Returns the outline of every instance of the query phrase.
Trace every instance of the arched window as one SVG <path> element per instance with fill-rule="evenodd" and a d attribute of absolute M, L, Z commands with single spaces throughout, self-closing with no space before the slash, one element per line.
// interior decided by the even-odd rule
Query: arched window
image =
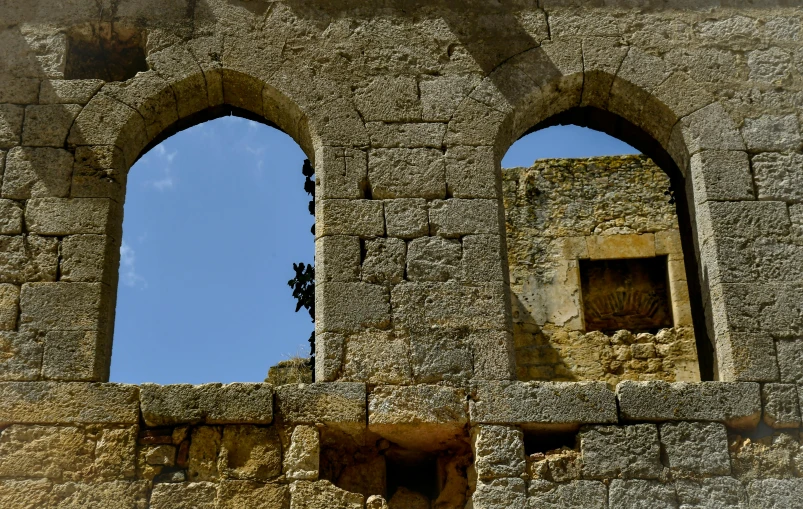
<path fill-rule="evenodd" d="M 502 162 L 502 186 L 505 203 L 509 274 L 511 287 L 517 379 L 524 380 L 551 380 L 566 381 L 603 380 L 613 385 L 622 380 L 698 381 L 711 378 L 711 349 L 701 317 L 693 317 L 692 309 L 701 307 L 698 296 L 690 295 L 689 288 L 696 288 L 696 265 L 685 256 L 681 234 L 689 234 L 688 216 L 684 211 L 682 178 L 673 163 L 644 133 L 602 110 L 574 109 L 536 126 L 509 148 Z"/>
<path fill-rule="evenodd" d="M 302 170 L 305 155 L 289 135 L 260 123 L 235 116 L 225 116 L 184 130 L 154 146 L 130 169 L 127 185 L 111 379 L 120 382 L 196 383 L 264 380 L 268 368 L 285 359 L 309 356 L 310 317 L 306 312 L 294 313 L 296 302 L 287 283 L 294 275 L 293 262 L 312 263 L 314 246 L 310 228 L 314 221 L 308 210 L 309 196 L 305 191 Z"/>

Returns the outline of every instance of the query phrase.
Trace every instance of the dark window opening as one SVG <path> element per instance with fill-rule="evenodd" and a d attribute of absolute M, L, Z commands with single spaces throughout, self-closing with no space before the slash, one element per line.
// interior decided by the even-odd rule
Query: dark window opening
<path fill-rule="evenodd" d="M 662 328 L 669 328 L 673 326 L 672 312 L 670 300 L 666 257 L 610 260 L 580 260 L 580 270 L 584 319 L 586 331 L 612 332 L 623 329 L 633 332 L 646 332 L 655 333 Z"/>
<path fill-rule="evenodd" d="M 399 449 L 389 451 L 386 456 L 387 464 L 387 486 L 388 500 L 391 500 L 398 490 L 402 488 L 423 495 L 432 501 L 438 498 L 439 490 L 437 460 L 435 456 L 412 451 Z"/>
<path fill-rule="evenodd" d="M 552 451 L 559 450 L 565 447 L 573 450 L 577 448 L 578 429 L 567 431 L 540 431 L 534 432 L 525 430 L 524 437 L 525 454 L 528 456 L 539 453 L 544 454 Z"/>
<path fill-rule="evenodd" d="M 146 35 L 143 30 L 123 27 L 109 23 L 102 23 L 74 29 L 68 35 L 68 46 L 65 67 L 65 79 L 101 79 L 108 82 L 124 81 L 134 77 L 139 72 L 148 71 L 145 52 Z"/>

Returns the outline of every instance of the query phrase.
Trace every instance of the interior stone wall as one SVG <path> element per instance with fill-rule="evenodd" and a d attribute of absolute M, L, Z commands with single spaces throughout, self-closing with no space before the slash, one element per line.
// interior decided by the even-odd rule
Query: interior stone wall
<path fill-rule="evenodd" d="M 6 0 L 0 4 L 0 506 L 14 508 L 277 507 L 294 509 L 386 507 L 384 496 L 347 490 L 321 472 L 322 459 L 342 445 L 354 472 L 377 472 L 364 462 L 406 450 L 438 464 L 440 509 L 463 503 L 475 509 L 560 507 L 657 508 L 701 507 L 784 508 L 801 507 L 799 384 L 803 378 L 801 115 L 803 49 L 800 7 L 795 1 L 683 0 L 514 0 L 510 2 L 388 0 L 370 3 L 353 0 Z M 175 131 L 230 112 L 267 122 L 292 135 L 316 168 L 317 384 L 141 387 L 108 384 L 126 172 L 142 153 Z M 625 139 L 668 170 L 679 200 L 679 225 L 690 284 L 718 361 L 717 382 L 620 381 L 614 391 L 604 382 L 516 382 L 500 161 L 513 142 L 528 131 L 569 117 Z"/>
<path fill-rule="evenodd" d="M 551 380 L 562 381 L 603 380 L 614 386 L 622 380 L 701 381 L 678 222 L 668 175 L 645 155 L 582 159 L 539 160 L 530 168 L 505 169 L 501 174 L 506 216 L 507 248 L 512 300 L 512 312 L 517 378 L 521 380 Z M 664 255 L 673 326 L 656 330 L 623 329 L 619 331 L 594 331 L 587 328 L 581 287 L 580 260 L 651 258 Z"/>

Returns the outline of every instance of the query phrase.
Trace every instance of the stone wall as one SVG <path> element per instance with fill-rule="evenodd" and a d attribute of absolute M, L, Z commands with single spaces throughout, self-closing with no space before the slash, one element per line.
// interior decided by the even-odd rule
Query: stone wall
<path fill-rule="evenodd" d="M 531 168 L 505 169 L 502 174 L 505 209 L 517 376 L 519 380 L 604 380 L 614 386 L 621 380 L 699 381 L 700 377 L 677 214 L 671 198 L 669 176 L 644 155 L 585 159 L 540 160 Z M 586 327 L 581 291 L 580 260 L 646 258 L 664 256 L 672 310 L 672 327 L 655 330 L 592 331 Z"/>
<path fill-rule="evenodd" d="M 802 165 L 803 21 L 798 4 L 790 1 L 515 0 L 509 2 L 388 0 L 372 4 L 354 0 L 5 0 L 0 6 L 0 507 L 21 508 L 199 507 L 384 508 L 375 491 L 405 488 L 403 505 L 482 509 L 694 507 L 801 508 L 799 385 L 803 379 L 803 252 Z M 292 135 L 316 168 L 317 384 L 280 386 L 138 387 L 108 384 L 126 173 L 141 154 L 175 131 L 231 112 L 267 122 Z M 694 253 L 701 312 L 717 358 L 718 382 L 619 381 L 601 374 L 598 382 L 513 382 L 516 376 L 500 163 L 507 149 L 525 132 L 568 119 L 615 135 L 637 147 L 672 174 L 686 253 Z M 651 338 L 620 339 L 648 362 Z M 635 227 L 642 249 L 660 250 L 659 236 Z M 417 466 L 439 479 L 435 488 L 414 483 Z M 317 481 L 314 477 L 316 431 L 320 449 Z"/>

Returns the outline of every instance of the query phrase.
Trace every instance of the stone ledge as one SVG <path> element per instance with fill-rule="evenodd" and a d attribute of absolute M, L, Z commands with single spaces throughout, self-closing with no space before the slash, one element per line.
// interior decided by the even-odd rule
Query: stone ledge
<path fill-rule="evenodd" d="M 467 397 L 464 389 L 433 385 L 415 385 L 411 386 L 377 386 L 368 397 L 368 420 L 369 430 L 395 443 L 407 448 L 421 450 L 437 450 L 445 448 L 451 443 L 460 440 L 468 420 Z"/>
<path fill-rule="evenodd" d="M 366 385 L 361 383 L 316 383 L 310 384 L 286 385 L 276 388 L 277 402 L 277 410 L 284 424 L 323 424 L 350 433 L 359 433 L 365 429 L 367 420 L 366 415 Z"/>
<path fill-rule="evenodd" d="M 132 385 L 101 383 L 55 382 L 0 382 L 0 426 L 11 424 L 65 424 L 88 423 L 119 424 L 137 424 L 139 420 L 139 388 Z"/>
<path fill-rule="evenodd" d="M 574 428 L 582 424 L 597 424 L 614 423 L 618 421 L 615 395 L 604 382 L 509 382 L 505 381 L 493 382 L 474 382 L 471 387 L 470 400 L 470 417 L 472 424 L 515 424 L 527 429 L 550 428 L 548 429 Z"/>
<path fill-rule="evenodd" d="M 760 384 L 750 382 L 711 382 L 689 383 L 685 382 L 669 383 L 661 381 L 649 382 L 624 381 L 617 386 L 616 393 L 622 419 L 632 421 L 665 421 L 676 420 L 720 422 L 734 428 L 743 429 L 753 428 L 757 425 L 761 416 L 761 405 Z"/>
<path fill-rule="evenodd" d="M 189 384 L 166 385 L 146 384 L 141 385 L 141 397 L 142 413 L 145 423 L 149 426 L 164 426 L 187 423 L 192 424 L 204 422 L 208 424 L 270 424 L 273 419 L 273 386 L 269 384 L 251 383 L 234 383 L 226 385 L 213 383 L 194 386 Z"/>

